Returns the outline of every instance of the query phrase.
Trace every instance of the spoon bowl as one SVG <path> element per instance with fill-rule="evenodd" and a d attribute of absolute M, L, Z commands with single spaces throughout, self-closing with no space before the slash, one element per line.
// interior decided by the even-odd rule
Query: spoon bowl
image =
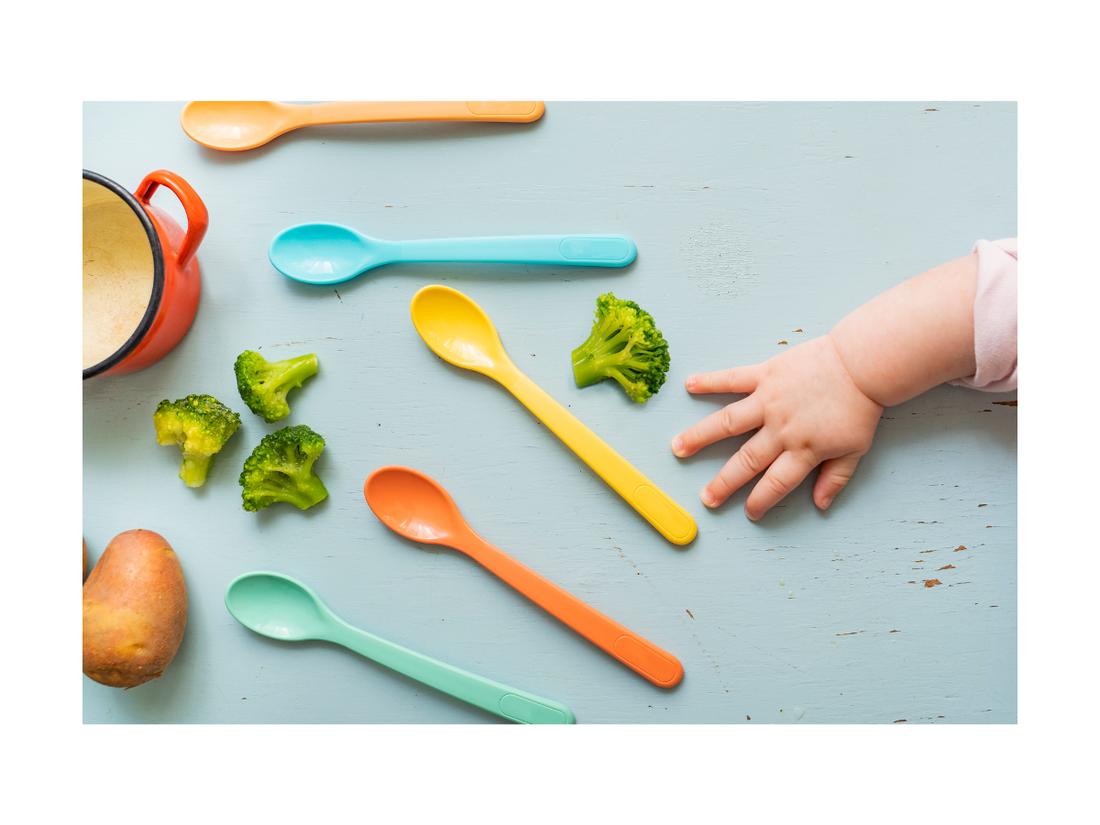
<path fill-rule="evenodd" d="M 386 262 L 384 250 L 387 244 L 364 235 L 349 227 L 330 223 L 309 223 L 291 227 L 277 234 L 270 243 L 268 252 L 271 263 L 278 271 L 298 281 L 322 285 L 342 282 L 354 277 L 365 270 Z"/>
<path fill-rule="evenodd" d="M 326 638 L 325 631 L 332 619 L 330 612 L 312 590 L 292 578 L 271 572 L 259 572 L 240 576 L 229 585 L 225 597 L 227 609 L 239 622 L 253 631 L 271 638 L 294 641 Z"/>
<path fill-rule="evenodd" d="M 404 537 L 418 543 L 447 544 L 469 529 L 453 500 L 443 487 L 424 474 L 409 468 L 391 466 L 378 469 L 365 481 L 364 492 L 367 502 L 377 517 L 388 527 Z"/>
<path fill-rule="evenodd" d="M 304 124 L 301 112 L 295 107 L 271 101 L 194 101 L 187 104 L 181 113 L 181 124 L 186 134 L 199 143 L 210 148 L 229 150 L 244 150 L 264 144 L 276 137 Z"/>
<path fill-rule="evenodd" d="M 474 302 L 461 292 L 445 286 L 433 285 L 421 289 L 413 298 L 410 308 L 413 323 L 419 335 L 438 356 L 456 366 L 480 372 L 491 376 L 509 367 L 515 369 L 505 352 L 494 325 L 485 312 Z"/>

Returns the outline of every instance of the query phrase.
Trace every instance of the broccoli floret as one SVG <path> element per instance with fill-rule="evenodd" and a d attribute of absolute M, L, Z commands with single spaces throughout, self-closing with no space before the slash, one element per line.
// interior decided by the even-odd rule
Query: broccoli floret
<path fill-rule="evenodd" d="M 596 319 L 588 339 L 571 353 L 575 380 L 578 387 L 584 387 L 607 378 L 613 378 L 623 387 L 629 397 L 639 403 L 643 403 L 651 396 L 657 393 L 665 381 L 670 362 L 668 346 L 651 315 L 631 301 L 617 299 L 611 292 L 597 298 Z"/>
<path fill-rule="evenodd" d="M 246 461 L 239 479 L 242 488 L 243 508 L 249 511 L 258 511 L 280 501 L 285 501 L 305 510 L 327 497 L 327 490 L 311 467 L 323 450 L 326 440 L 304 424 L 281 429 L 264 437 Z"/>
<path fill-rule="evenodd" d="M 310 354 L 278 362 L 269 362 L 256 352 L 248 350 L 239 355 L 234 366 L 240 396 L 252 412 L 263 417 L 266 422 L 271 423 L 285 418 L 291 412 L 285 397 L 290 390 L 301 386 L 304 380 L 316 373 L 319 367 L 316 354 Z"/>
<path fill-rule="evenodd" d="M 173 402 L 166 399 L 159 403 L 154 413 L 154 421 L 158 443 L 165 445 L 179 445 L 183 456 L 179 477 L 190 487 L 202 487 L 215 456 L 240 426 L 240 415 L 209 395 L 193 394 Z"/>

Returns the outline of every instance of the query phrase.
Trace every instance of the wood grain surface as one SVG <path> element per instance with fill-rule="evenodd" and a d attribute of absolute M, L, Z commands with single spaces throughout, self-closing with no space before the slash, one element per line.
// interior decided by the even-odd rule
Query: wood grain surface
<path fill-rule="evenodd" d="M 873 448 L 827 514 L 810 501 L 813 476 L 757 524 L 742 514 L 747 488 L 711 513 L 697 494 L 745 438 L 729 439 L 683 461 L 670 454 L 670 438 L 735 396 L 692 398 L 682 388 L 688 373 L 758 362 L 827 330 L 852 308 L 909 276 L 969 252 L 975 241 L 1016 235 L 1016 106 L 1008 103 L 795 104 L 584 104 L 551 102 L 535 124 L 385 124 L 302 128 L 252 152 L 222 153 L 192 143 L 179 126 L 180 103 L 86 103 L 83 165 L 133 190 L 147 172 L 163 167 L 182 175 L 206 201 L 211 226 L 199 253 L 204 289 L 194 325 L 175 351 L 146 371 L 83 382 L 83 528 L 92 562 L 115 534 L 140 526 L 163 534 L 177 551 L 187 579 L 190 618 L 180 651 L 162 678 L 125 692 L 82 679 L 85 723 L 490 723 L 498 719 L 327 643 L 277 643 L 244 630 L 224 609 L 225 586 L 247 570 L 278 570 L 307 582 L 345 621 L 429 656 L 569 705 L 580 723 L 1015 723 L 1017 719 L 1017 409 L 1014 397 L 945 386 L 884 412 Z M 686 676 L 667 691 L 638 676 L 455 551 L 412 544 L 385 529 L 365 504 L 361 486 L 372 469 L 407 464 L 440 480 L 482 537 L 682 660 Z M 684 549 L 668 543 L 498 384 L 442 362 L 416 335 L 408 311 L 415 290 L 434 282 L 456 287 L 486 309 L 517 366 L 694 514 L 699 537 Z M 385 239 L 540 233 L 623 233 L 636 240 L 638 259 L 623 270 L 502 265 L 392 265 L 336 287 L 308 287 L 281 276 L 267 262 L 267 245 L 278 230 L 307 221 L 335 221 Z M 589 332 L 596 296 L 609 290 L 650 310 L 670 344 L 672 363 L 666 386 L 643 406 L 629 401 L 613 381 L 578 390 L 572 379 L 569 353 Z M 306 513 L 282 504 L 257 514 L 243 511 L 237 477 L 245 457 L 267 431 L 306 423 L 328 440 L 317 468 L 331 495 Z M 242 427 L 219 456 L 204 488 L 192 491 L 178 479 L 179 451 L 156 444 L 151 416 L 158 401 L 208 392 L 242 413 Z M 236 392 L 232 362 L 246 348 L 276 359 L 315 351 L 321 371 L 291 395 L 291 417 L 271 426 L 247 411 Z M 184 221 L 175 197 L 162 187 L 152 201 Z"/>

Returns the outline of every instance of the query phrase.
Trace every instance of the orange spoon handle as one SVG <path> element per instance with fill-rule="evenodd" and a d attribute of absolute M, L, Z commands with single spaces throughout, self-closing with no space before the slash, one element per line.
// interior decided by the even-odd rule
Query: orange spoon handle
<path fill-rule="evenodd" d="M 475 560 L 527 597 L 611 655 L 656 685 L 668 688 L 679 683 L 683 675 L 683 667 L 675 657 L 587 604 L 495 547 L 471 531 L 471 540 L 461 548 Z"/>
<path fill-rule="evenodd" d="M 374 102 L 334 102 L 309 105 L 309 122 L 316 125 L 327 124 L 373 122 L 454 121 L 530 122 L 542 117 L 545 105 L 540 101 L 499 101 L 495 102 L 457 101 L 378 101 Z"/>

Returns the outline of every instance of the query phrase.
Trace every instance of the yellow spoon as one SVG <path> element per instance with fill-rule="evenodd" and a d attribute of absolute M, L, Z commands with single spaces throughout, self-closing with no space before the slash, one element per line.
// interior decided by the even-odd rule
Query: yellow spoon
<path fill-rule="evenodd" d="M 210 148 L 234 151 L 255 148 L 284 133 L 303 126 L 367 122 L 436 121 L 531 122 L 543 116 L 544 105 L 541 101 L 453 102 L 335 102 L 301 105 L 264 101 L 192 101 L 181 112 L 181 124 L 185 132 L 197 142 Z"/>
<path fill-rule="evenodd" d="M 412 319 L 418 333 L 436 354 L 451 364 L 482 373 L 497 381 L 512 393 L 668 540 L 679 545 L 688 544 L 697 534 L 697 525 L 688 513 L 517 368 L 506 354 L 491 320 L 479 306 L 464 294 L 448 287 L 433 284 L 418 291 L 411 302 Z"/>

